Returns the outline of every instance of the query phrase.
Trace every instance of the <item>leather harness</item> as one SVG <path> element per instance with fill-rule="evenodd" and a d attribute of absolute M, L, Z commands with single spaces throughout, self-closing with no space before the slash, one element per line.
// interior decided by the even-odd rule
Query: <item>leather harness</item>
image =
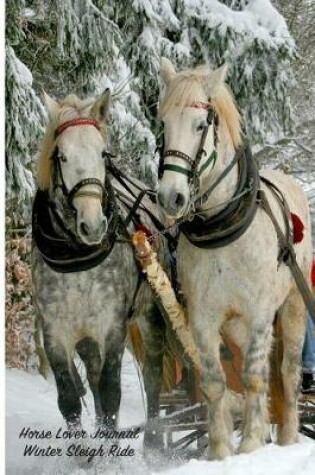
<path fill-rule="evenodd" d="M 88 246 L 78 240 L 73 232 L 67 228 L 62 220 L 57 213 L 53 204 L 50 200 L 48 191 L 38 190 L 33 204 L 32 215 L 32 231 L 34 240 L 38 249 L 46 264 L 50 266 L 54 271 L 62 273 L 77 272 L 88 270 L 100 264 L 111 252 L 115 243 L 118 230 L 123 231 L 123 226 L 118 214 L 116 201 L 113 189 L 110 183 L 109 179 L 106 180 L 107 200 L 103 202 L 103 212 L 108 221 L 108 230 L 105 237 L 99 245 L 93 246 Z"/>
<path fill-rule="evenodd" d="M 259 175 L 258 169 L 248 144 L 238 150 L 231 162 L 208 189 L 200 194 L 200 174 L 210 165 L 211 161 L 207 160 L 203 167 L 199 167 L 201 159 L 205 152 L 204 145 L 210 125 L 214 122 L 214 150 L 211 155 L 216 157 L 217 131 L 219 123 L 218 116 L 212 108 L 211 103 L 201 103 L 203 109 L 208 109 L 207 124 L 203 132 L 195 160 L 182 152 L 175 150 L 169 150 L 162 154 L 159 169 L 160 179 L 165 170 L 181 173 L 188 176 L 192 211 L 178 222 L 179 229 L 193 245 L 200 248 L 211 249 L 222 247 L 231 243 L 244 234 L 252 222 L 259 206 L 268 214 L 275 228 L 279 244 L 278 265 L 283 263 L 289 267 L 306 306 L 313 321 L 315 324 L 315 301 L 301 270 L 297 263 L 293 243 L 289 207 L 283 194 L 271 181 Z M 217 214 L 207 219 L 200 217 L 195 211 L 196 206 L 200 207 L 207 201 L 211 194 L 218 185 L 233 168 L 237 163 L 239 167 L 239 176 L 236 191 L 225 208 Z M 261 181 L 268 187 L 276 198 L 282 211 L 285 227 L 285 232 L 283 232 L 270 206 L 265 193 L 260 186 Z M 169 156 L 174 156 L 183 160 L 190 166 L 190 170 L 170 164 L 164 164 L 164 159 Z M 201 108 L 200 103 L 186 106 Z"/>
<path fill-rule="evenodd" d="M 236 191 L 226 208 L 216 215 L 206 220 L 192 212 L 189 219 L 182 220 L 179 224 L 179 228 L 194 246 L 210 249 L 225 246 L 237 239 L 246 231 L 252 222 L 259 205 L 263 208 L 270 218 L 276 230 L 279 244 L 278 263 L 283 262 L 289 266 L 306 305 L 313 320 L 315 323 L 315 303 L 308 286 L 297 263 L 292 241 L 292 233 L 290 229 L 289 208 L 281 191 L 271 181 L 259 176 L 256 164 L 252 157 L 249 147 L 244 147 L 237 151 L 232 161 L 213 184 L 195 200 L 194 207 L 205 202 L 216 187 L 237 163 L 239 167 L 239 177 Z M 118 212 L 116 198 L 110 180 L 107 175 L 104 184 L 96 178 L 83 179 L 68 191 L 64 180 L 57 147 L 52 157 L 54 161 L 54 187 L 60 187 L 68 205 L 68 211 L 70 215 L 75 212 L 72 203 L 74 197 L 80 193 L 95 196 L 96 191 L 80 190 L 84 185 L 93 184 L 100 188 L 101 193 L 96 195 L 101 199 L 103 211 L 109 224 L 107 233 L 100 245 L 88 246 L 78 240 L 74 232 L 66 226 L 56 210 L 55 204 L 50 200 L 48 191 L 37 190 L 32 213 L 33 236 L 38 249 L 44 260 L 54 271 L 64 273 L 88 270 L 101 263 L 111 252 L 119 234 L 130 238 L 126 227 L 133 220 L 145 192 L 141 192 L 137 197 L 124 223 Z M 196 157 L 194 161 L 187 155 L 181 152 L 170 150 L 165 153 L 160 164 L 160 171 L 169 170 L 188 175 L 192 196 L 196 196 L 200 191 L 200 175 L 211 163 L 215 164 L 216 156 L 216 148 L 202 167 L 198 167 L 204 154 L 204 145 L 210 125 L 214 121 L 215 148 L 217 140 L 218 117 L 208 103 L 204 108 L 208 107 L 207 125 L 204 129 Z M 281 229 L 271 209 L 265 194 L 260 188 L 260 179 L 268 186 L 276 197 L 282 209 L 285 225 L 285 234 Z M 99 129 L 98 124 L 93 120 L 82 118 L 62 124 L 56 131 L 56 137 L 70 127 L 77 125 L 91 125 Z M 165 157 L 175 155 L 190 164 L 190 171 L 185 168 L 162 163 Z M 107 156 L 107 165 L 114 176 L 121 181 L 121 174 Z M 150 216 L 162 234 L 167 234 L 160 223 L 152 216 Z M 140 285 L 138 280 L 134 301 Z M 62 182 L 58 184 L 58 176 Z M 126 187 L 126 180 L 122 180 Z"/>

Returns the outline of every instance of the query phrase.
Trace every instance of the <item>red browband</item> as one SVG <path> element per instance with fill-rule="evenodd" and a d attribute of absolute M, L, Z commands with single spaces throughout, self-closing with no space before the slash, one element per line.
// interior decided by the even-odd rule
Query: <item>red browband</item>
<path fill-rule="evenodd" d="M 100 127 L 98 123 L 94 119 L 86 118 L 77 118 L 68 121 L 62 124 L 57 128 L 55 133 L 56 137 L 65 131 L 67 128 L 75 126 L 84 125 L 91 125 L 95 127 L 100 131 Z"/>
<path fill-rule="evenodd" d="M 199 101 L 201 102 L 194 102 L 187 105 L 187 107 L 189 107 L 201 109 L 206 109 L 206 110 L 210 108 L 212 104 L 204 102 Z"/>

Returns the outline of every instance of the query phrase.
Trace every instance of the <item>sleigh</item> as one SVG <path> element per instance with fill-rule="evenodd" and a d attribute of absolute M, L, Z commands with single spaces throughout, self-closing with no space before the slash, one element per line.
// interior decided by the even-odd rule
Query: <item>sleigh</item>
<path fill-rule="evenodd" d="M 172 372 L 172 381 L 165 384 L 160 396 L 160 414 L 158 418 L 149 422 L 150 430 L 158 431 L 163 434 L 165 452 L 174 455 L 174 453 L 182 457 L 199 457 L 208 445 L 207 434 L 208 430 L 207 409 L 200 387 L 200 378 L 197 370 L 193 367 L 186 369 L 178 357 L 174 356 L 168 363 L 168 373 Z M 226 375 L 227 385 L 231 392 L 231 405 L 233 405 L 234 425 L 234 430 L 238 429 L 242 422 L 242 412 L 244 388 L 241 378 L 242 359 L 239 348 L 230 340 L 226 340 L 221 353 L 221 362 Z M 299 398 L 298 409 L 300 424 L 300 433 L 315 440 L 315 394 L 305 395 L 301 394 Z M 272 442 L 272 432 L 278 422 L 275 414 L 270 414 L 271 434 L 268 442 Z"/>
<path fill-rule="evenodd" d="M 189 446 L 191 450 L 190 456 L 199 456 L 208 445 L 207 438 L 208 425 L 206 405 L 199 387 L 199 377 L 196 370 L 192 370 L 187 379 L 188 385 L 184 390 L 180 379 L 178 385 L 180 387 L 179 391 L 176 386 L 168 392 L 161 393 L 160 400 L 160 416 L 156 424 L 156 429 L 164 432 L 164 438 L 165 450 L 171 452 L 175 451 L 184 456 Z M 236 392 L 233 396 L 236 408 L 234 411 L 234 429 L 237 430 L 240 426 L 242 422 L 242 394 L 244 389 L 240 378 L 241 358 L 239 350 L 232 342 L 229 342 L 229 347 L 232 354 L 231 358 L 227 359 L 221 358 L 222 365 L 225 371 L 229 389 Z M 300 432 L 304 435 L 315 440 L 315 395 L 300 395 L 298 408 L 300 423 Z M 175 371 L 179 371 L 178 378 L 182 377 L 178 362 L 174 360 Z M 276 418 L 271 418 L 272 428 L 277 422 Z"/>

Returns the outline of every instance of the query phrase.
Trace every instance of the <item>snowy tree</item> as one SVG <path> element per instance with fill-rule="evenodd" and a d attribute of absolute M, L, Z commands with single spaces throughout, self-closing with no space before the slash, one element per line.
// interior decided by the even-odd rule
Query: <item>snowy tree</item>
<path fill-rule="evenodd" d="M 41 127 L 43 120 L 43 111 L 41 103 L 32 86 L 33 81 L 31 72 L 17 57 L 13 48 L 18 46 L 20 42 L 24 41 L 24 35 L 20 28 L 21 11 L 24 6 L 24 0 L 13 0 L 8 9 L 8 18 L 12 27 L 7 29 L 6 43 L 6 170 L 7 196 L 15 199 L 15 204 L 22 214 L 29 214 L 29 207 L 34 189 L 34 183 L 31 168 L 32 157 L 37 145 L 42 131 Z"/>
<path fill-rule="evenodd" d="M 290 31 L 296 42 L 297 48 L 297 53 L 296 58 L 293 64 L 293 70 L 297 79 L 293 89 L 290 92 L 291 95 L 297 122 L 304 122 L 308 120 L 312 121 L 314 117 L 315 97 L 315 86 L 314 82 L 315 68 L 315 32 L 314 28 L 315 20 L 315 2 L 312 0 L 276 0 L 276 5 L 285 17 Z"/>
<path fill-rule="evenodd" d="M 109 85 L 114 93 L 112 120 L 109 127 L 110 147 L 117 155 L 117 164 L 137 174 L 152 184 L 156 179 L 157 157 L 155 150 L 162 134 L 161 125 L 156 119 L 159 88 L 158 70 L 161 55 L 169 57 L 178 68 L 192 67 L 205 62 L 215 67 L 227 61 L 230 67 L 228 81 L 235 95 L 243 116 L 245 129 L 252 142 L 263 141 L 268 133 L 279 134 L 290 126 L 290 105 L 287 91 L 292 81 L 290 61 L 294 54 L 294 44 L 283 18 L 275 9 L 270 0 L 141 0 L 111 2 L 107 0 L 10 0 L 7 4 L 7 40 L 9 65 L 7 80 L 7 105 L 11 104 L 14 93 L 17 105 L 25 92 L 22 102 L 33 120 L 24 121 L 22 129 L 15 129 L 16 116 L 8 115 L 8 130 L 18 130 L 35 142 L 41 132 L 40 105 L 39 97 L 42 88 L 57 98 L 74 91 L 80 96 L 96 94 Z M 24 139 L 26 149 L 14 155 L 21 145 L 18 136 L 10 134 L 8 147 L 9 191 L 15 186 L 21 198 L 30 193 L 32 180 L 27 170 L 34 153 L 32 141 Z M 27 67 L 33 77 L 33 83 L 30 74 L 26 74 Z"/>
<path fill-rule="evenodd" d="M 129 4 L 128 21 L 122 22 L 124 13 L 120 2 L 116 2 L 116 17 L 123 33 L 129 39 L 124 44 L 122 52 L 138 81 L 135 87 L 141 99 L 141 103 L 151 123 L 152 130 L 157 134 L 156 113 L 158 63 L 161 55 L 167 56 L 179 67 L 193 66 L 205 62 L 216 67 L 226 60 L 230 65 L 228 80 L 241 109 L 247 134 L 251 140 L 255 142 L 264 140 L 268 131 L 278 135 L 283 129 L 287 130 L 290 125 L 290 105 L 287 91 L 292 81 L 290 61 L 294 54 L 294 44 L 283 18 L 275 9 L 269 0 L 180 0 L 159 0 L 152 2 L 145 0 L 138 0 Z"/>

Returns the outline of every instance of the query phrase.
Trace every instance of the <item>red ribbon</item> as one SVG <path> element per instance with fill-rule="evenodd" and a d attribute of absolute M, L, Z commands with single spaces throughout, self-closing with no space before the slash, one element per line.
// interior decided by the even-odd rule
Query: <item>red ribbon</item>
<path fill-rule="evenodd" d="M 295 244 L 299 243 L 303 240 L 304 236 L 304 230 L 305 228 L 303 223 L 299 217 L 299 216 L 293 213 L 290 213 L 293 227 L 293 243 Z"/>

